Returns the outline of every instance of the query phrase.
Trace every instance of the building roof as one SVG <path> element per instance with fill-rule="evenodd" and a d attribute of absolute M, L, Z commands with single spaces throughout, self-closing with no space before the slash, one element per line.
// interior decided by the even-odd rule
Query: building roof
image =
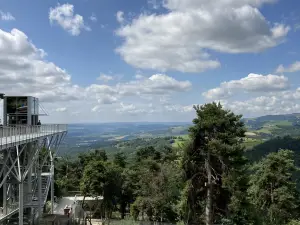
<path fill-rule="evenodd" d="M 77 196 L 73 197 L 73 196 L 71 197 L 64 197 L 64 198 L 75 201 L 75 200 L 78 201 L 83 201 L 83 199 L 86 201 L 101 200 L 103 200 L 103 196 L 91 197 L 86 196 L 84 199 L 84 196 Z"/>

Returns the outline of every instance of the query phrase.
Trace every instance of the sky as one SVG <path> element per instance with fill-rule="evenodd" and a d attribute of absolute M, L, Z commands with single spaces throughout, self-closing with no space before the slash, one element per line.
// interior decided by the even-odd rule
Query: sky
<path fill-rule="evenodd" d="M 8 95 L 26 95 L 38 97 L 42 106 L 49 115 L 41 118 L 42 122 L 49 123 L 120 122 L 142 121 L 155 122 L 189 122 L 196 116 L 193 106 L 213 102 L 219 102 L 226 108 L 245 117 L 254 117 L 262 115 L 300 113 L 300 0 L 109 0 L 72 0 L 67 1 L 39 0 L 22 1 L 16 0 L 0 0 L 0 91 Z"/>

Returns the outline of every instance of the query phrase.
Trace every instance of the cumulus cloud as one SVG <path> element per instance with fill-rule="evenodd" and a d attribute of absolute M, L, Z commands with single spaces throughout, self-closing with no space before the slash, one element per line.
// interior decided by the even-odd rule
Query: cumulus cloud
<path fill-rule="evenodd" d="M 117 90 L 118 88 L 120 94 L 127 95 L 133 95 L 140 94 L 138 95 L 147 94 L 168 94 L 172 92 L 182 92 L 190 90 L 192 86 L 191 82 L 187 81 L 179 81 L 175 79 L 164 74 L 155 74 L 150 77 L 146 79 L 133 81 L 127 83 L 119 84 L 117 86 Z"/>
<path fill-rule="evenodd" d="M 300 90 L 298 89 L 285 94 L 281 93 L 277 95 L 263 96 L 247 99 L 243 101 L 229 101 L 223 100 L 220 101 L 224 107 L 232 110 L 233 112 L 243 114 L 247 117 L 252 116 L 254 117 L 259 116 L 271 114 L 282 114 L 299 113 L 300 109 L 300 104 L 294 99 L 300 100 Z M 293 96 L 293 98 L 289 97 Z"/>
<path fill-rule="evenodd" d="M 58 108 L 54 111 L 59 112 L 66 112 L 67 110 L 67 108 L 65 107 L 61 107 L 63 108 Z"/>
<path fill-rule="evenodd" d="M 99 99 L 107 95 L 114 96 L 117 98 L 127 96 L 133 96 L 154 95 L 163 95 L 170 94 L 176 92 L 184 92 L 190 90 L 192 86 L 191 82 L 187 81 L 179 81 L 175 79 L 164 74 L 155 74 L 150 77 L 146 79 L 136 80 L 131 81 L 123 83 L 119 83 L 114 86 L 93 84 L 86 88 L 87 93 L 91 93 Z"/>
<path fill-rule="evenodd" d="M 277 1 L 278 0 L 208 0 L 210 1 L 204 0 L 184 0 L 186 1 L 178 0 L 167 0 L 165 1 L 164 2 L 164 6 L 167 8 L 171 10 L 188 10 L 196 8 L 201 8 L 203 7 L 207 9 L 213 9 L 217 4 L 219 8 L 226 7 L 232 7 L 236 8 L 241 7 L 245 5 L 249 5 L 254 7 L 258 7 L 265 3 L 273 3 Z"/>
<path fill-rule="evenodd" d="M 275 46 L 281 43 L 291 28 L 282 24 L 277 24 L 271 25 L 261 13 L 258 7 L 265 3 L 275 2 L 271 0 L 213 0 L 209 1 L 205 0 L 188 0 L 184 1 L 174 0 L 166 0 L 164 6 L 170 11 L 166 13 L 158 15 L 154 14 L 150 15 L 143 14 L 126 25 L 119 28 L 116 33 L 125 40 L 123 44 L 116 50 L 123 58 L 128 63 L 138 68 L 149 69 L 153 69 L 162 71 L 173 70 L 184 72 L 199 72 L 220 67 L 220 62 L 208 53 L 209 50 L 225 53 L 256 53 Z"/>
<path fill-rule="evenodd" d="M 137 106 L 133 104 L 128 104 L 121 102 L 119 106 L 116 110 L 117 113 L 126 114 L 130 114 L 134 115 L 139 114 L 151 114 L 155 112 L 155 111 L 156 110 L 152 109 L 152 105 L 147 105 Z"/>
<path fill-rule="evenodd" d="M 296 61 L 296 62 L 292 64 L 287 67 L 284 67 L 282 64 L 278 66 L 277 70 L 276 68 L 276 73 L 289 73 L 296 72 L 300 71 L 300 61 Z"/>
<path fill-rule="evenodd" d="M 93 13 L 90 17 L 89 19 L 93 22 L 97 22 L 97 18 L 95 14 Z"/>
<path fill-rule="evenodd" d="M 84 19 L 81 15 L 77 14 L 74 14 L 74 6 L 71 4 L 65 4 L 61 5 L 59 4 L 54 8 L 50 8 L 49 13 L 49 19 L 51 24 L 55 23 L 59 25 L 65 30 L 74 36 L 78 36 L 81 32 L 82 30 L 86 30 L 88 31 L 91 29 L 86 25 L 85 24 Z"/>
<path fill-rule="evenodd" d="M 72 85 L 71 80 L 71 76 L 63 69 L 51 62 L 46 61 L 44 58 L 46 54 L 44 50 L 37 48 L 28 38 L 25 33 L 17 29 L 12 29 L 9 33 L 0 29 L 0 56 L 0 88 L 3 93 L 14 95 L 30 95 L 38 97 L 43 101 L 60 101 L 64 100 L 67 101 L 80 98 L 80 94 L 82 90 L 79 86 Z"/>
<path fill-rule="evenodd" d="M 106 82 L 110 81 L 114 79 L 112 76 L 104 74 L 102 74 L 96 79 L 104 82 Z"/>
<path fill-rule="evenodd" d="M 167 105 L 164 107 L 167 111 L 176 112 L 184 113 L 193 112 L 194 110 L 193 106 L 195 105 L 168 105 Z M 194 104 L 196 105 L 198 104 Z"/>
<path fill-rule="evenodd" d="M 189 81 L 179 81 L 175 79 L 164 74 L 155 74 L 148 78 L 121 83 L 112 86 L 106 85 L 101 85 L 93 84 L 86 88 L 86 94 L 93 97 L 93 98 L 97 99 L 99 105 L 95 106 L 94 109 L 96 112 L 100 106 L 103 105 L 113 104 L 119 102 L 124 98 L 132 97 L 137 97 L 149 101 L 153 100 L 154 95 L 158 98 L 165 99 L 170 95 L 174 93 L 180 92 L 184 92 L 190 90 L 192 85 Z M 137 108 L 132 104 L 128 104 L 122 103 L 121 107 L 116 108 L 118 113 L 123 113 L 127 112 L 131 114 L 141 112 L 141 107 Z M 147 112 L 149 112 L 154 109 L 148 109 Z"/>
<path fill-rule="evenodd" d="M 140 74 L 136 74 L 135 77 L 137 79 L 141 79 L 146 78 L 144 76 Z"/>
<path fill-rule="evenodd" d="M 114 103 L 118 101 L 118 98 L 114 96 L 106 95 L 101 95 L 98 99 L 98 103 L 103 104 L 110 104 Z"/>
<path fill-rule="evenodd" d="M 123 23 L 125 19 L 124 18 L 124 12 L 120 11 L 118 11 L 116 15 L 117 20 L 119 23 Z"/>
<path fill-rule="evenodd" d="M 161 1 L 159 0 L 148 0 L 147 2 L 148 4 L 151 8 L 156 10 L 160 8 L 161 6 Z"/>
<path fill-rule="evenodd" d="M 9 12 L 4 12 L 0 10 L 0 20 L 7 21 L 14 21 L 15 19 L 15 17 Z"/>
<path fill-rule="evenodd" d="M 203 97 L 204 96 L 209 99 L 220 99 L 229 97 L 235 94 L 239 91 L 256 92 L 260 92 L 281 91 L 289 88 L 288 78 L 284 76 L 279 76 L 270 74 L 268 75 L 263 75 L 255 74 L 251 73 L 246 77 L 239 80 L 233 80 L 226 82 L 221 83 L 220 87 L 215 88 L 203 93 Z"/>

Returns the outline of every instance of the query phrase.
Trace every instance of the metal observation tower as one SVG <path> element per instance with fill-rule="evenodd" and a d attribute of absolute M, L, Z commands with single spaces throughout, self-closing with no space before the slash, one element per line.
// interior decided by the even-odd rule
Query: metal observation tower
<path fill-rule="evenodd" d="M 51 212 L 53 215 L 54 195 L 54 155 L 67 132 L 67 125 L 53 124 L 38 125 L 39 117 L 39 102 L 37 98 L 26 96 L 5 96 L 1 93 L 0 96 L 3 100 L 3 124 L 0 124 L 0 194 L 2 191 L 2 200 L 0 195 L 0 220 L 0 224 L 18 224 L 20 225 L 32 223 L 42 216 L 43 211 L 47 198 L 49 190 L 51 190 Z"/>

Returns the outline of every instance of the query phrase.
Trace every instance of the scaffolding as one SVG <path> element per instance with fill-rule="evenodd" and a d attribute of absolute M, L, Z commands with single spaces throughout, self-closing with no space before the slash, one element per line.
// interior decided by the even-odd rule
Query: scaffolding
<path fill-rule="evenodd" d="M 53 213 L 54 201 L 54 161 L 55 154 L 60 144 L 67 132 L 67 125 L 61 124 L 49 124 L 40 126 L 32 125 L 0 126 L 0 187 L 3 193 L 2 206 L 2 213 L 0 210 L 0 224 L 6 224 L 13 220 L 13 217 L 17 215 L 18 225 L 23 225 L 25 220 L 33 221 L 42 216 L 44 206 L 46 202 L 49 190 L 51 190 L 51 213 Z"/>

